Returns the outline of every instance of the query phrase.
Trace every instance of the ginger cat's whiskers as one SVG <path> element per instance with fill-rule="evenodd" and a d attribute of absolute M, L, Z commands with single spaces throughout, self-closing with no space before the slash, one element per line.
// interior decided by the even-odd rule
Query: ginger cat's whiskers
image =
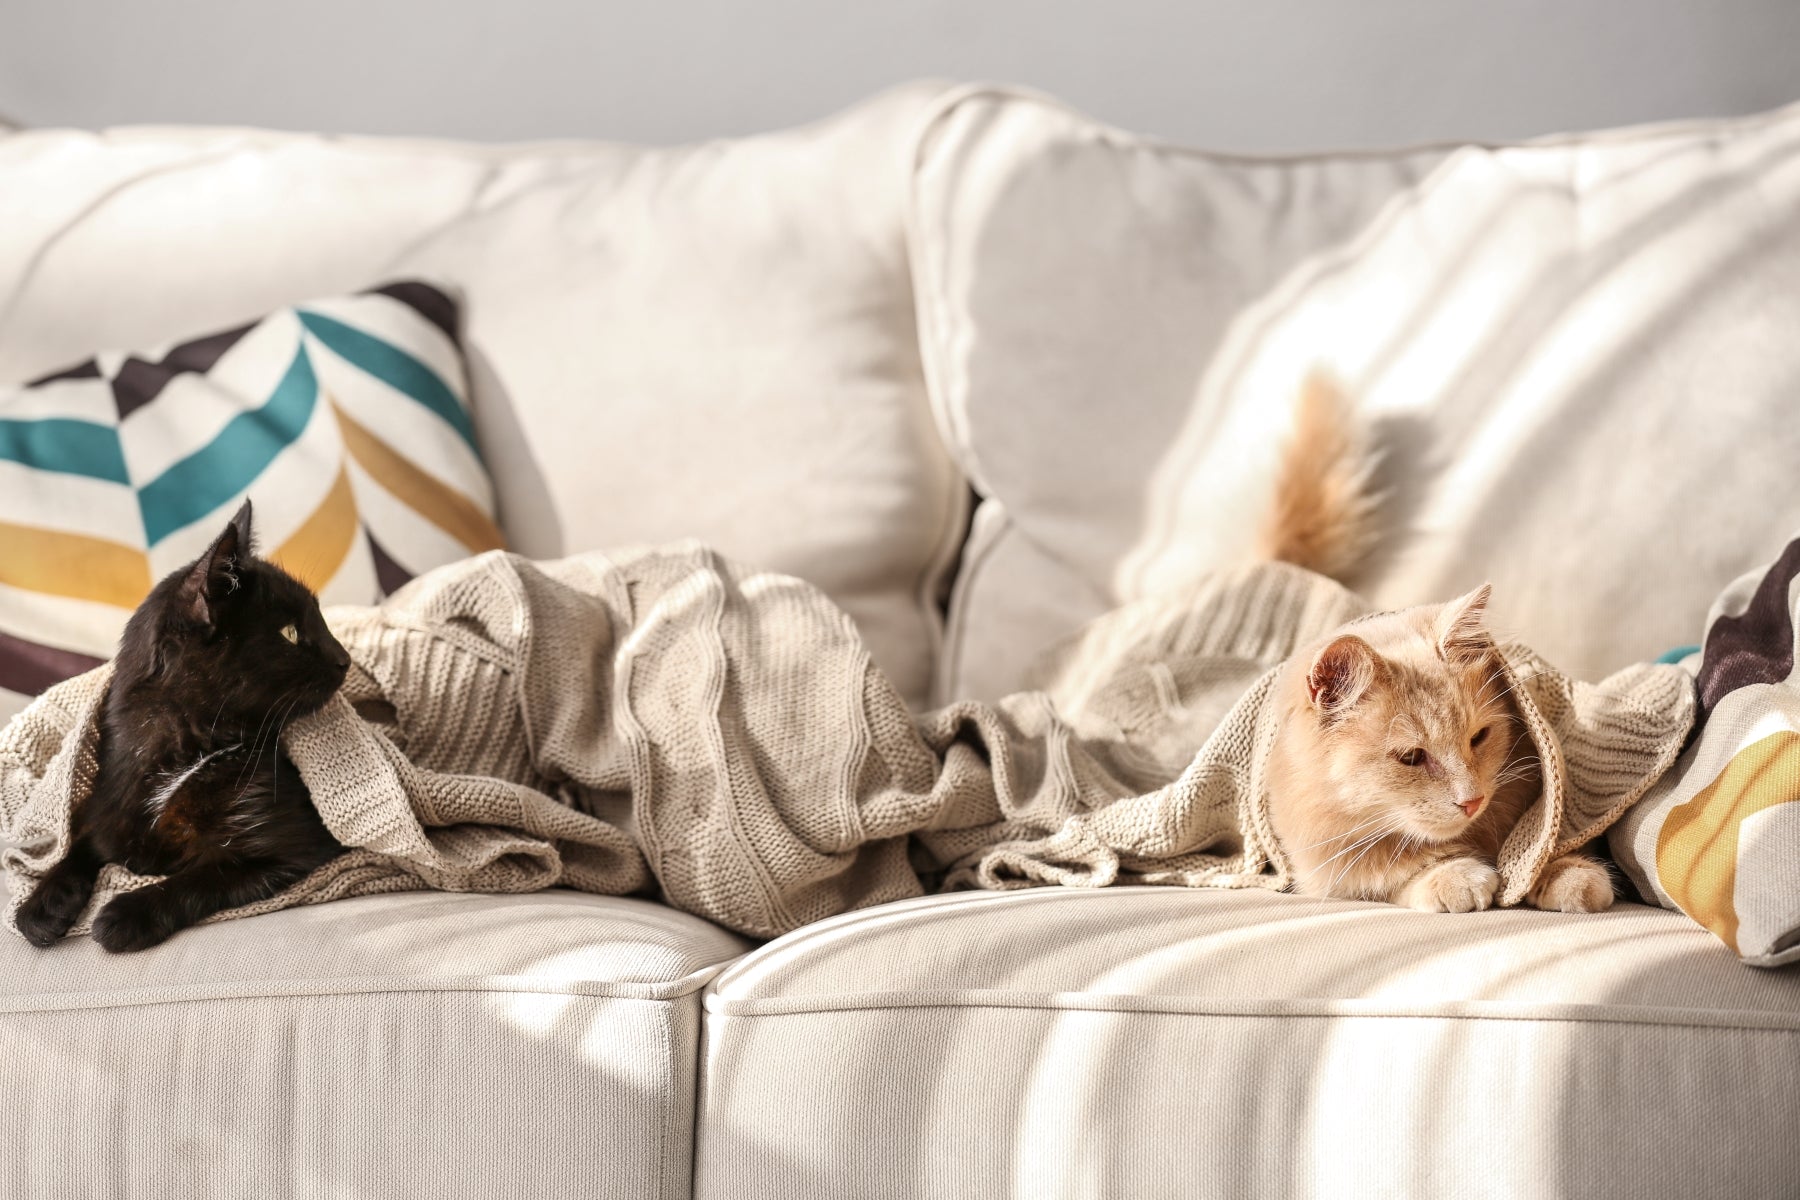
<path fill-rule="evenodd" d="M 1337 842 L 1375 824 L 1384 819 L 1379 815 L 1361 823 L 1349 830 L 1330 834 L 1318 841 L 1296 849 L 1311 849 L 1331 843 Z"/>

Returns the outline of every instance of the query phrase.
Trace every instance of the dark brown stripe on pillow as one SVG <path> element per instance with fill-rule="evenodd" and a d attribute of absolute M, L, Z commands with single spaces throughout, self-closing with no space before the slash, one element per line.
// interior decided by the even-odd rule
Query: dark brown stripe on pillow
<path fill-rule="evenodd" d="M 1747 685 L 1777 683 L 1791 676 L 1794 666 L 1794 630 L 1789 607 L 1790 587 L 1800 568 L 1800 538 L 1790 542 L 1759 583 L 1743 613 L 1734 617 L 1720 617 L 1707 631 L 1702 661 L 1697 680 L 1701 704 L 1696 730 L 1727 693 Z"/>
<path fill-rule="evenodd" d="M 383 295 L 403 303 L 440 329 L 454 342 L 457 337 L 457 304 L 449 295 L 430 285 L 417 281 L 400 281 L 371 290 L 368 294 Z"/>
<path fill-rule="evenodd" d="M 111 383 L 120 420 L 154 400 L 173 378 L 182 373 L 203 373 L 211 369 L 227 351 L 256 326 L 248 324 L 243 326 L 176 345 L 156 362 L 133 356 L 126 359 Z"/>
<path fill-rule="evenodd" d="M 56 684 L 99 666 L 105 660 L 32 642 L 0 631 L 0 688 L 27 695 L 36 696 Z"/>
<path fill-rule="evenodd" d="M 209 371 L 229 349 L 257 326 L 255 322 L 177 345 L 162 357 L 161 363 L 178 371 L 201 372 Z"/>
<path fill-rule="evenodd" d="M 121 420 L 153 401 L 177 372 L 132 356 L 126 359 L 111 382 L 117 413 Z"/>
<path fill-rule="evenodd" d="M 384 595 L 391 595 L 414 577 L 407 569 L 394 560 L 365 528 L 364 535 L 370 550 L 380 589 Z"/>
<path fill-rule="evenodd" d="M 36 387 L 59 381 L 100 378 L 101 374 L 97 359 L 90 359 L 79 364 L 29 381 L 25 387 Z"/>

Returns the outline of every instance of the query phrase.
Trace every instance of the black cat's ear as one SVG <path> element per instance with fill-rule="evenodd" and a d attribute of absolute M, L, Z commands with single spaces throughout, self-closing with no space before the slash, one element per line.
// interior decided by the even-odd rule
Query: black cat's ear
<path fill-rule="evenodd" d="M 177 592 L 177 606 L 182 615 L 192 624 L 209 627 L 215 624 L 224 600 L 240 586 L 238 571 L 240 558 L 247 553 L 249 522 L 249 506 L 247 502 L 233 520 L 188 570 Z"/>
<path fill-rule="evenodd" d="M 1346 634 L 1336 638 L 1318 652 L 1309 670 L 1307 684 L 1310 698 L 1323 717 L 1329 719 L 1341 716 L 1355 706 L 1375 683 L 1380 674 L 1381 662 L 1375 650 L 1361 638 Z"/>
<path fill-rule="evenodd" d="M 252 502 L 247 496 L 243 503 L 232 519 L 231 525 L 237 531 L 239 552 L 245 556 L 254 555 L 254 543 L 252 527 Z"/>

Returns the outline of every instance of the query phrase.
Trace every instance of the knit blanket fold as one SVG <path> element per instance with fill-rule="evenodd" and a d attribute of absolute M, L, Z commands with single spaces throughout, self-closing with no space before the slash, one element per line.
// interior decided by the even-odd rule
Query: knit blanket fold
<path fill-rule="evenodd" d="M 1335 582 L 1280 563 L 1246 567 L 1108 615 L 1049 658 L 1039 688 L 990 704 L 963 702 L 916 717 L 871 661 L 848 617 L 808 583 L 733 563 L 696 544 L 541 562 L 495 552 L 424 575 L 378 607 L 330 609 L 326 616 L 355 663 L 339 695 L 281 735 L 327 826 L 351 850 L 277 896 L 212 918 L 226 919 L 335 898 L 414 888 L 508 892 L 560 885 L 606 894 L 644 893 L 748 935 L 769 938 L 825 916 L 943 888 L 1132 883 L 1282 888 L 1288 866 L 1263 807 L 1262 768 L 1276 720 L 1269 698 L 1278 665 L 1299 646 L 1369 608 Z M 1518 904 L 1549 859 L 1602 833 L 1676 758 L 1694 715 L 1692 680 L 1677 667 L 1637 665 L 1595 686 L 1566 678 L 1522 645 L 1502 646 L 1508 677 L 1545 766 L 1545 790 L 1503 847 L 1501 904 Z M 90 789 L 106 666 L 53 688 L 0 732 L 0 837 L 12 915 L 36 878 L 67 853 L 71 815 Z M 148 881 L 109 865 L 76 934 L 111 895 Z"/>

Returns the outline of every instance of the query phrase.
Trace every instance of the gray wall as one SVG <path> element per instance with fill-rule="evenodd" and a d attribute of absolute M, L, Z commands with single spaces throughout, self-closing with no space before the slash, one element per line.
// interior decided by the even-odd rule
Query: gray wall
<path fill-rule="evenodd" d="M 0 0 L 0 111 L 25 124 L 225 123 L 352 132 L 430 134 L 495 140 L 569 135 L 660 142 L 748 132 L 808 120 L 894 81 L 925 75 L 1020 82 L 1050 91 L 1120 125 L 1222 149 L 1287 150 L 1453 138 L 1500 138 L 1665 118 L 1745 112 L 1800 98 L 1800 4 L 1793 0 L 1109 0 L 680 0 L 598 3 L 575 0 L 307 0 Z"/>

